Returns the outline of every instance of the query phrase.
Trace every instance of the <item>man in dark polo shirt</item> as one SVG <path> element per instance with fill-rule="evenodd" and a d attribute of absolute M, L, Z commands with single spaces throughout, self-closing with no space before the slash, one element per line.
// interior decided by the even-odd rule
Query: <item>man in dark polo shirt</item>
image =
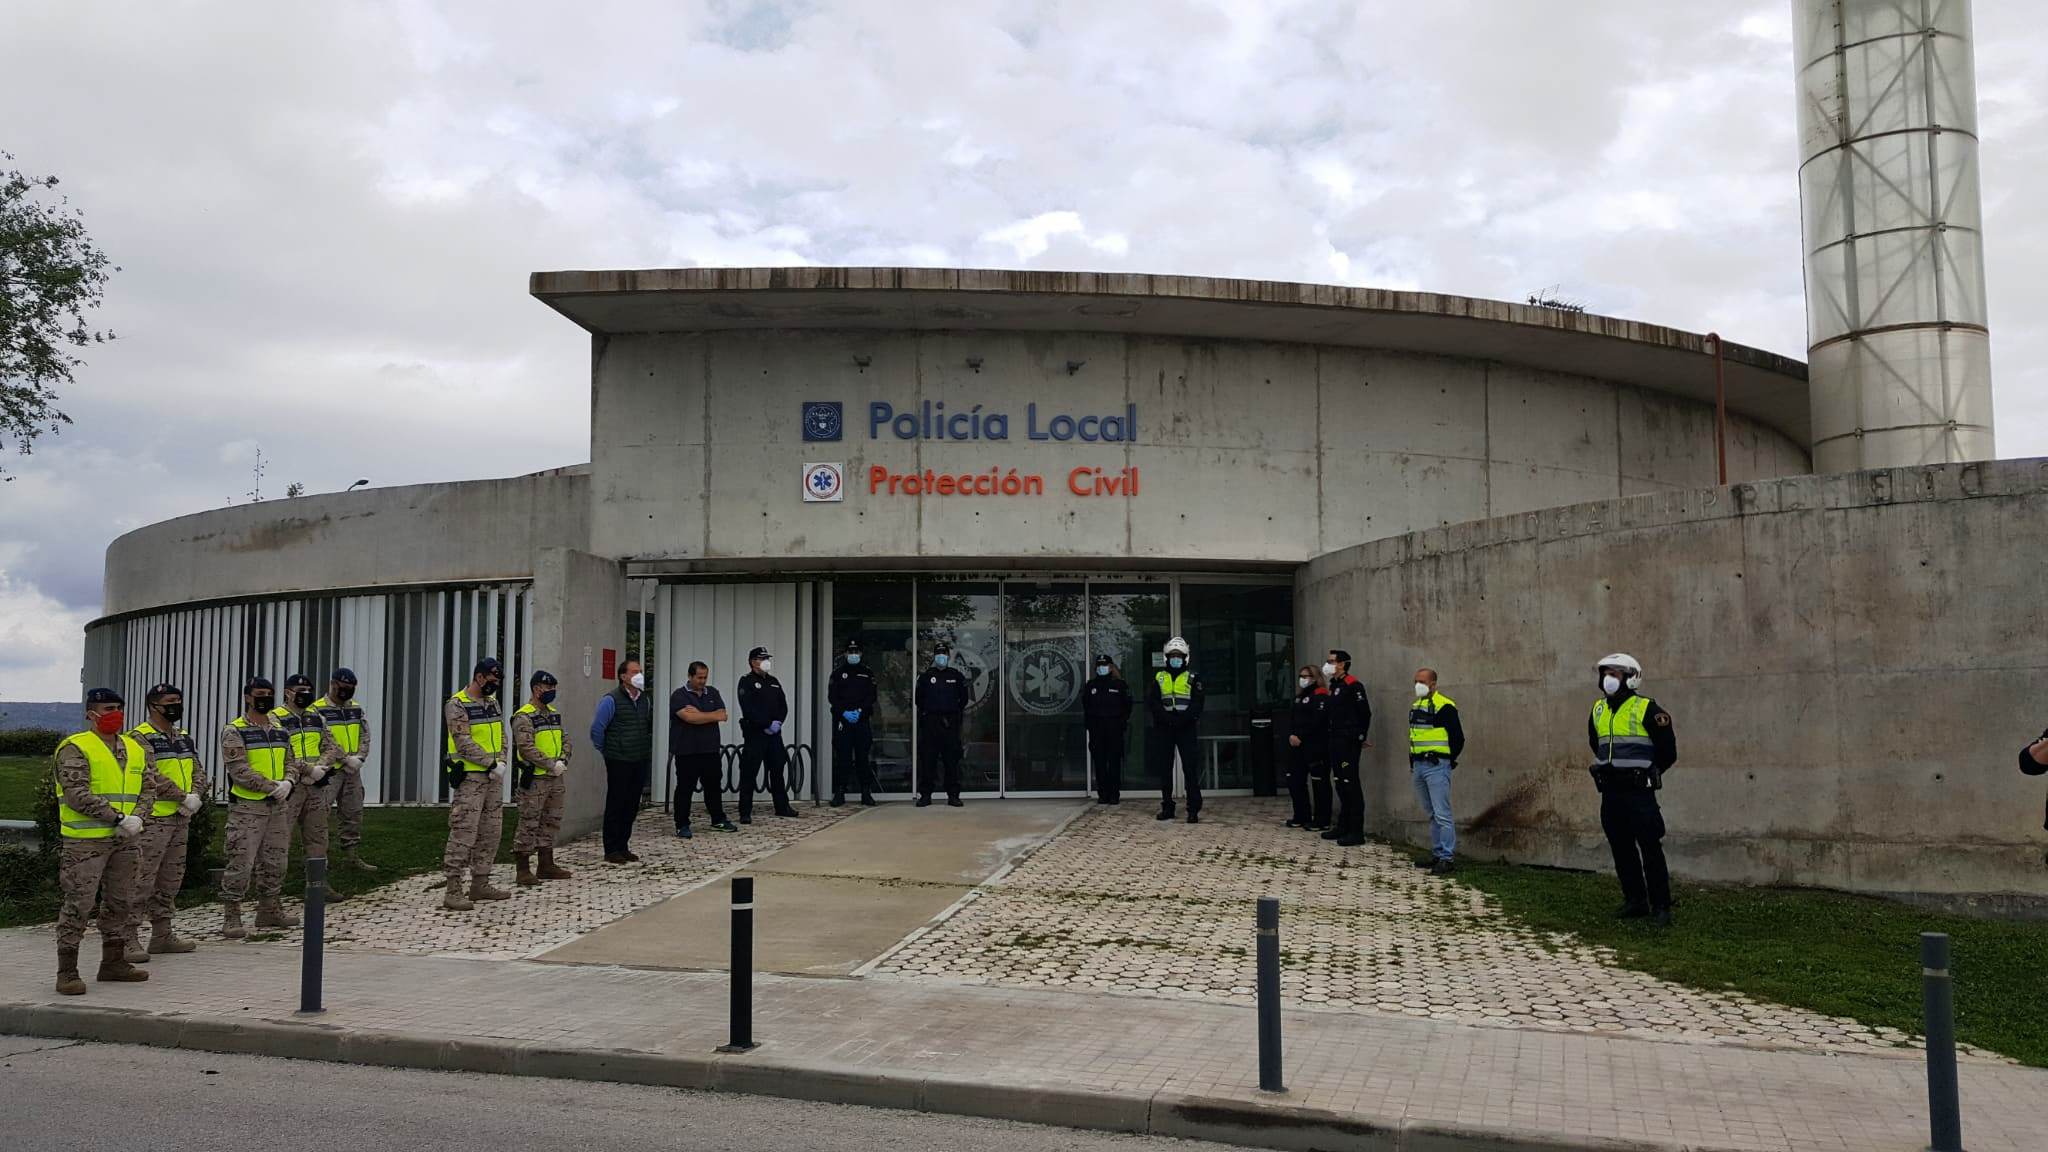
<path fill-rule="evenodd" d="M 728 719 L 727 708 L 717 689 L 709 684 L 708 667 L 703 661 L 690 662 L 685 683 L 673 692 L 669 700 L 670 723 L 669 746 L 677 767 L 672 803 L 677 836 L 687 839 L 692 835 L 689 817 L 692 787 L 702 788 L 706 814 L 712 829 L 735 833 L 738 827 L 727 820 L 721 801 L 722 778 L 721 723 Z"/>

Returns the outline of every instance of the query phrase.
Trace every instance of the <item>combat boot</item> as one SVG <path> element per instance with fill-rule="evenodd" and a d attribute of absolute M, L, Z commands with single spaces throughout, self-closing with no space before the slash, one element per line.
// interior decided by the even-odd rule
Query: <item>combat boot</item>
<path fill-rule="evenodd" d="M 359 850 L 352 848 L 347 851 L 345 861 L 348 865 L 365 872 L 374 874 L 380 871 L 378 867 L 367 862 L 360 854 Z"/>
<path fill-rule="evenodd" d="M 522 887 L 529 887 L 536 886 L 541 882 L 533 873 L 530 866 L 530 854 L 518 852 L 515 856 L 516 871 L 515 884 Z"/>
<path fill-rule="evenodd" d="M 468 895 L 471 901 L 493 901 L 510 899 L 512 893 L 492 887 L 487 874 L 472 877 Z"/>
<path fill-rule="evenodd" d="M 222 936 L 227 939 L 238 940 L 246 937 L 247 931 L 241 917 L 241 905 L 237 902 L 223 902 L 223 917 Z"/>
<path fill-rule="evenodd" d="M 133 930 L 133 934 L 124 944 L 124 959 L 131 965 L 148 963 L 148 953 L 141 938 L 141 933 L 139 928 Z"/>
<path fill-rule="evenodd" d="M 103 940 L 101 964 L 95 979 L 101 982 L 141 982 L 149 979 L 149 973 L 130 965 L 125 958 L 125 943 L 120 940 Z"/>
<path fill-rule="evenodd" d="M 150 941 L 147 951 L 151 954 L 186 954 L 196 950 L 197 944 L 175 936 L 170 920 L 152 921 Z"/>
<path fill-rule="evenodd" d="M 572 872 L 558 866 L 555 862 L 553 848 L 541 848 L 539 852 L 538 868 L 536 874 L 541 881 L 567 880 L 573 876 Z"/>
<path fill-rule="evenodd" d="M 58 970 L 55 989 L 57 993 L 65 995 L 85 995 L 87 988 L 78 971 L 78 960 L 79 950 L 77 946 L 59 947 L 58 954 Z"/>
<path fill-rule="evenodd" d="M 468 911 L 474 909 L 474 904 L 463 895 L 463 887 L 460 873 L 447 875 L 443 908 L 452 911 Z"/>
<path fill-rule="evenodd" d="M 285 911 L 278 900 L 274 898 L 259 902 L 254 920 L 254 927 L 259 929 L 270 928 L 296 928 L 302 922 L 298 916 Z"/>

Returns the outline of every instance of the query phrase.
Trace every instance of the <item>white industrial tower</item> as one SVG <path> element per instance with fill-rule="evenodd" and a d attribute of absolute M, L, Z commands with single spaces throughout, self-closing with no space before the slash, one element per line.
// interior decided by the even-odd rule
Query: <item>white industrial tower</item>
<path fill-rule="evenodd" d="M 1794 0 L 1814 471 L 1819 472 L 1989 459 L 1994 453 L 1978 166 L 1971 7 L 1967 0 Z"/>

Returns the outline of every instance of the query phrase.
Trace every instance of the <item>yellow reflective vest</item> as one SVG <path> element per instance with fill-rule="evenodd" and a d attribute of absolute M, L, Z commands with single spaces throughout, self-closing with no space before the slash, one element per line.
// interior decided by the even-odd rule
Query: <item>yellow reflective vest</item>
<path fill-rule="evenodd" d="M 255 774 L 273 782 L 280 782 L 286 779 L 290 738 L 282 727 L 249 724 L 245 716 L 237 716 L 227 725 L 238 733 L 244 746 L 248 765 Z M 269 793 L 246 788 L 234 782 L 229 790 L 234 800 L 253 801 L 268 799 Z"/>
<path fill-rule="evenodd" d="M 1619 709 L 1612 709 L 1604 697 L 1595 702 L 1592 713 L 1593 727 L 1600 746 L 1595 759 L 1598 765 L 1618 768 L 1648 770 L 1652 767 L 1654 748 L 1644 719 L 1652 702 L 1647 696 L 1636 695 L 1623 702 Z"/>
<path fill-rule="evenodd" d="M 109 803 L 120 816 L 130 816 L 139 803 L 146 763 L 143 747 L 134 739 L 124 734 L 120 738 L 124 754 L 120 762 L 97 732 L 82 732 L 69 737 L 62 743 L 78 747 L 87 758 L 90 768 L 90 786 L 92 792 Z M 62 802 L 62 786 L 57 785 L 61 836 L 76 839 L 103 839 L 114 835 L 114 824 L 90 817 Z"/>
<path fill-rule="evenodd" d="M 1432 752 L 1447 758 L 1451 753 L 1448 729 L 1437 723 L 1437 717 L 1443 708 L 1453 706 L 1455 702 L 1440 693 L 1432 692 L 1430 696 L 1416 699 L 1409 716 L 1410 757 L 1419 757 Z"/>
<path fill-rule="evenodd" d="M 465 772 L 487 772 L 494 768 L 496 757 L 502 754 L 505 743 L 504 724 L 501 711 L 495 701 L 472 699 L 464 688 L 453 695 L 452 699 L 463 707 L 468 717 L 471 737 L 479 747 L 492 757 L 492 761 L 481 764 L 461 758 L 457 750 L 455 738 L 451 732 L 446 739 L 446 757 L 451 760 L 459 760 Z"/>
<path fill-rule="evenodd" d="M 542 708 L 535 703 L 529 702 L 518 710 L 518 714 L 530 716 L 534 727 L 535 745 L 540 754 L 550 762 L 561 759 L 564 744 L 561 713 L 552 707 Z M 531 765 L 535 775 L 545 776 L 550 773 L 546 762 Z"/>
<path fill-rule="evenodd" d="M 362 734 L 367 716 L 363 708 L 353 700 L 345 704 L 333 703 L 323 696 L 311 705 L 311 711 L 319 715 L 343 755 L 357 755 L 363 748 Z"/>
<path fill-rule="evenodd" d="M 131 731 L 130 735 L 139 742 L 146 744 L 154 755 L 157 772 L 186 793 L 192 792 L 196 766 L 196 748 L 187 731 L 181 728 L 168 733 L 162 732 L 146 721 Z M 151 815 L 160 819 L 181 813 L 178 801 L 159 799 L 154 800 Z"/>
<path fill-rule="evenodd" d="M 1191 671 L 1186 670 L 1176 673 L 1162 670 L 1155 673 L 1155 681 L 1159 690 L 1162 706 L 1167 712 L 1187 711 L 1191 705 L 1193 680 Z"/>

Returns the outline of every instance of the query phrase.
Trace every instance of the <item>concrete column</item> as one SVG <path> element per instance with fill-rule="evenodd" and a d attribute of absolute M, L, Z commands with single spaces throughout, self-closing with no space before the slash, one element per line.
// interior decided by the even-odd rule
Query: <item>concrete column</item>
<path fill-rule="evenodd" d="M 542 548 L 536 555 L 534 583 L 533 649 L 536 666 L 552 672 L 559 680 L 557 705 L 574 748 L 564 812 L 563 835 L 567 839 L 596 830 L 601 823 L 606 785 L 603 758 L 589 746 L 588 730 L 599 698 L 613 687 L 600 666 L 603 648 L 624 652 L 626 580 L 622 563 L 569 548 Z"/>

